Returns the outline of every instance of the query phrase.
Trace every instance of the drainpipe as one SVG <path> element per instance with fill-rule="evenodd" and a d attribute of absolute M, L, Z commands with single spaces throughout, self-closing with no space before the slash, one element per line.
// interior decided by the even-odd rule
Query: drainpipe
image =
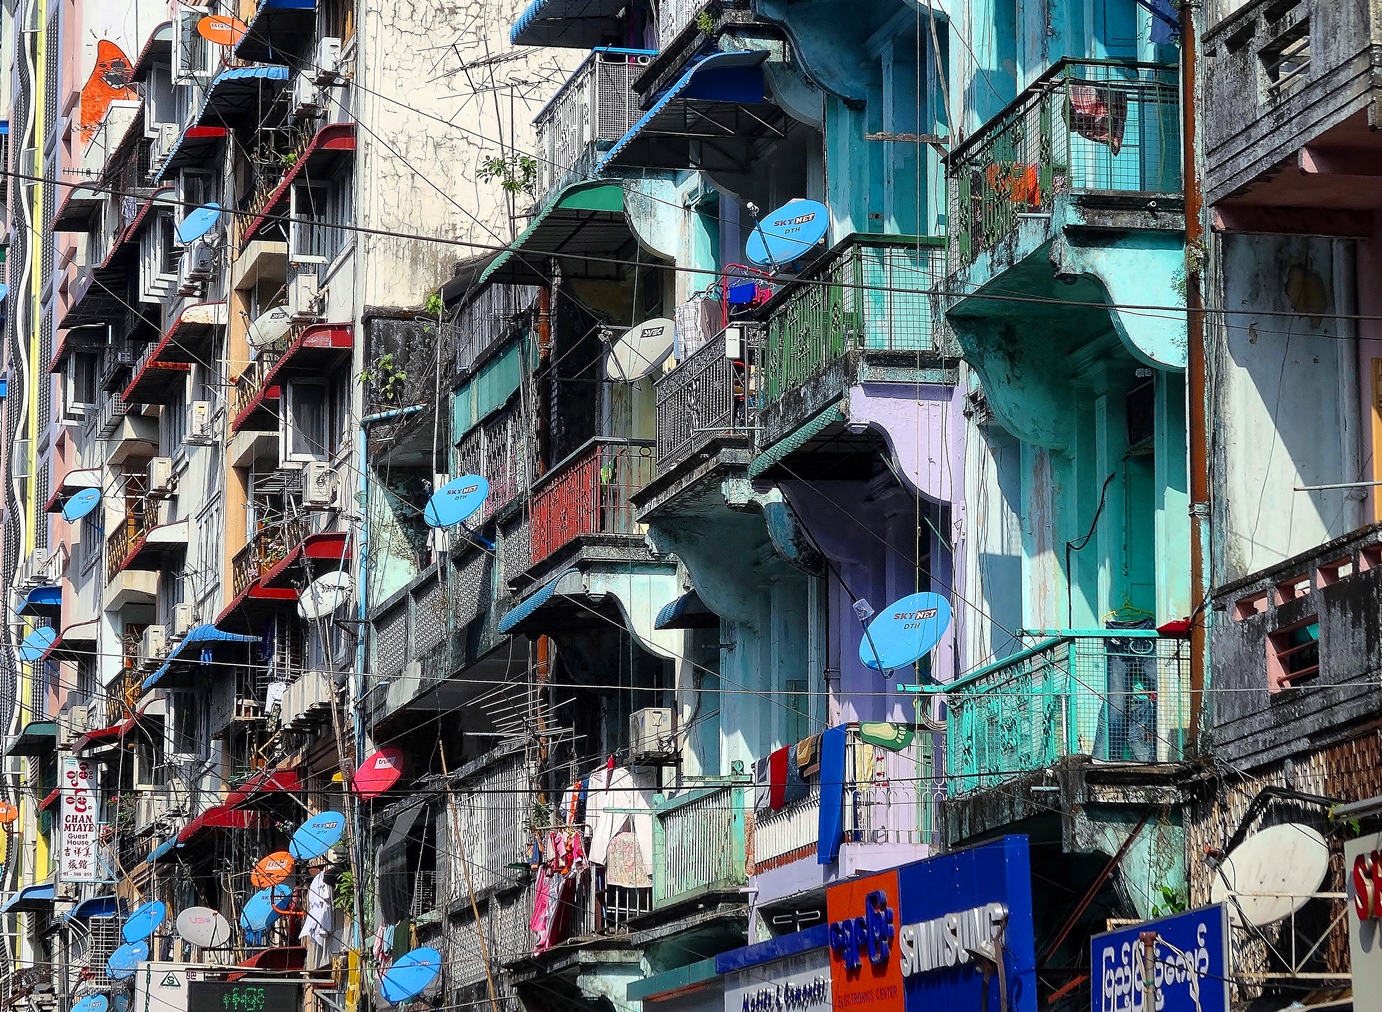
<path fill-rule="evenodd" d="M 1204 257 L 1203 201 L 1197 162 L 1196 27 L 1192 3 L 1181 6 L 1181 76 L 1184 215 L 1186 234 L 1187 380 L 1191 546 L 1190 684 L 1189 745 L 1197 750 L 1208 668 L 1207 638 L 1210 546 L 1210 518 L 1206 371 L 1203 284 Z"/>

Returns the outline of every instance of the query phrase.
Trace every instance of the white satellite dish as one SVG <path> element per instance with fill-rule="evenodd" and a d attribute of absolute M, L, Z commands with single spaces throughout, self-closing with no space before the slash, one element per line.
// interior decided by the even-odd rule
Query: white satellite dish
<path fill-rule="evenodd" d="M 180 913 L 176 921 L 176 929 L 179 937 L 193 945 L 202 948 L 216 948 L 228 945 L 233 937 L 232 928 L 228 920 L 216 910 L 206 907 L 190 907 Z"/>
<path fill-rule="evenodd" d="M 1298 824 L 1282 824 L 1254 833 L 1224 858 L 1212 881 L 1210 903 L 1226 903 L 1231 923 L 1264 926 L 1282 920 L 1301 908 L 1321 886 L 1329 870 L 1329 849 L 1322 835 L 1312 828 Z"/>
<path fill-rule="evenodd" d="M 347 603 L 353 591 L 353 580 L 349 573 L 342 571 L 333 571 L 322 576 L 311 582 L 301 593 L 298 603 L 298 612 L 303 619 L 314 620 L 325 618 Z"/>
<path fill-rule="evenodd" d="M 272 344 L 285 336 L 292 326 L 292 316 L 286 305 L 269 309 L 256 318 L 248 327 L 247 340 L 252 347 L 259 348 Z"/>
<path fill-rule="evenodd" d="M 675 321 L 664 318 L 655 318 L 633 327 L 624 334 L 611 350 L 606 361 L 607 378 L 617 381 L 633 382 L 649 375 L 666 360 L 673 350 L 675 335 Z"/>

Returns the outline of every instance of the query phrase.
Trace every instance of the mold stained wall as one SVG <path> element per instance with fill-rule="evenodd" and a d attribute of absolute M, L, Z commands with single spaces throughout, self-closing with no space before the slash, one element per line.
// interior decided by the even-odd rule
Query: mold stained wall
<path fill-rule="evenodd" d="M 364 5 L 360 28 L 360 56 L 353 99 L 357 120 L 355 220 L 364 228 L 445 238 L 478 244 L 471 247 L 365 234 L 357 236 L 365 255 L 357 258 L 357 306 L 418 307 L 452 272 L 453 263 L 505 245 L 513 236 L 508 198 L 498 180 L 479 180 L 478 169 L 486 157 L 535 151 L 531 120 L 576 66 L 580 52 L 511 46 L 508 31 L 525 5 L 520 0 L 381 0 Z M 516 211 L 523 212 L 530 198 L 519 194 Z M 519 231 L 528 219 L 516 219 Z"/>
<path fill-rule="evenodd" d="M 1232 311 L 1216 335 L 1211 385 L 1211 482 L 1221 491 L 1215 508 L 1214 581 L 1221 584 L 1264 568 L 1358 527 L 1365 520 L 1366 490 L 1294 491 L 1297 487 L 1371 479 L 1371 463 L 1363 457 L 1357 341 L 1350 322 L 1330 315 L 1357 313 L 1354 291 L 1355 258 L 1351 243 L 1321 238 L 1227 235 L 1220 237 L 1223 307 Z"/>

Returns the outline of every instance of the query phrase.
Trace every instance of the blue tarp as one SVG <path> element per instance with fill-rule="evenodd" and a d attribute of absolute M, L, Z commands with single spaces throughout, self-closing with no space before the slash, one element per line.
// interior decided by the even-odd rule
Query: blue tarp
<path fill-rule="evenodd" d="M 246 644 L 260 642 L 260 637 L 250 635 L 225 632 L 210 624 L 205 624 L 193 628 L 171 651 L 160 668 L 143 683 L 142 690 L 147 691 L 155 687 L 169 670 L 174 662 L 183 659 L 183 655 L 198 645 L 203 648 L 195 663 L 211 663 L 211 647 L 216 644 Z M 183 663 L 192 662 L 189 657 Z"/>
<path fill-rule="evenodd" d="M 30 591 L 25 597 L 23 602 L 17 610 L 18 615 L 27 616 L 45 614 L 52 614 L 61 610 L 62 600 L 62 588 L 58 586 L 41 586 Z"/>
<path fill-rule="evenodd" d="M 510 611 L 502 618 L 499 629 L 501 633 L 508 633 L 520 623 L 530 616 L 551 599 L 555 593 L 558 582 L 568 573 L 577 571 L 573 568 L 563 571 Z"/>
<path fill-rule="evenodd" d="M 55 885 L 51 882 L 23 887 L 0 906 L 0 914 L 16 911 L 28 911 L 40 909 L 45 905 L 53 902 L 55 893 Z"/>

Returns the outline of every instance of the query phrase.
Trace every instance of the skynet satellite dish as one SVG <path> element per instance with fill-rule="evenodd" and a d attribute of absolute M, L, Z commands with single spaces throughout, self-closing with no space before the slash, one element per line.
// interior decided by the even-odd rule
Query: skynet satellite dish
<path fill-rule="evenodd" d="M 165 921 L 167 914 L 167 908 L 161 901 L 151 901 L 143 904 L 132 913 L 122 927 L 121 933 L 124 941 L 131 943 L 139 942 L 151 936 Z"/>
<path fill-rule="evenodd" d="M 489 483 L 484 477 L 477 475 L 464 475 L 448 482 L 434 493 L 424 511 L 424 520 L 431 528 L 448 528 L 464 522 L 482 507 L 489 494 Z"/>
<path fill-rule="evenodd" d="M 23 639 L 18 649 L 18 654 L 21 661 L 32 663 L 36 662 L 51 648 L 57 637 L 57 631 L 50 627 L 39 627 L 29 632 Z"/>
<path fill-rule="evenodd" d="M 672 352 L 675 338 L 675 322 L 665 318 L 656 318 L 644 322 L 628 330 L 612 348 L 606 360 L 607 377 L 611 380 L 623 382 L 634 382 L 649 375 L 660 366 Z"/>
<path fill-rule="evenodd" d="M 199 19 L 196 30 L 205 39 L 215 44 L 229 47 L 237 44 L 247 31 L 246 24 L 234 17 L 223 15 L 210 15 Z"/>
<path fill-rule="evenodd" d="M 178 936 L 189 943 L 200 948 L 218 948 L 228 945 L 232 937 L 232 927 L 227 919 L 217 911 L 211 908 L 194 906 L 183 910 L 176 919 L 175 925 Z"/>
<path fill-rule="evenodd" d="M 825 205 L 817 201 L 797 199 L 789 202 L 761 219 L 750 234 L 745 246 L 745 255 L 749 262 L 758 266 L 777 267 L 792 263 L 809 253 L 824 239 L 829 227 L 829 211 Z"/>
<path fill-rule="evenodd" d="M 107 1012 L 109 1005 L 109 999 L 103 994 L 92 994 L 84 997 L 72 1006 L 71 1012 Z"/>
<path fill-rule="evenodd" d="M 415 998 L 430 986 L 440 973 L 442 956 L 435 948 L 425 947 L 409 951 L 395 961 L 383 975 L 380 985 L 381 994 L 392 1006 Z"/>
<path fill-rule="evenodd" d="M 908 667 L 933 650 L 951 621 L 951 608 L 946 598 L 933 593 L 925 592 L 904 597 L 881 611 L 867 627 L 867 635 L 861 639 L 859 650 L 860 661 L 870 669 L 888 671 Z"/>
<path fill-rule="evenodd" d="M 327 617 L 349 602 L 353 590 L 353 579 L 346 571 L 332 571 L 314 580 L 301 593 L 298 603 L 299 616 L 308 620 L 319 620 Z"/>
<path fill-rule="evenodd" d="M 1262 927 L 1284 919 L 1298 910 L 1318 891 L 1328 872 L 1329 850 L 1323 836 L 1313 828 L 1298 824 L 1285 824 L 1267 828 L 1252 835 L 1225 857 L 1215 874 L 1211 885 L 1210 904 L 1225 903 L 1231 923 Z"/>
<path fill-rule="evenodd" d="M 291 328 L 292 316 L 287 307 L 280 306 L 269 309 L 256 318 L 248 327 L 247 340 L 252 347 L 261 348 L 274 343 L 284 337 Z"/>
<path fill-rule="evenodd" d="M 64 520 L 70 523 L 80 519 L 91 513 L 101 501 L 101 491 L 97 488 L 86 488 L 75 493 L 62 507 L 61 514 Z"/>
<path fill-rule="evenodd" d="M 147 960 L 149 955 L 149 946 L 145 940 L 133 943 L 124 943 L 114 950 L 107 963 L 107 976 L 113 980 L 126 980 L 133 977 L 139 963 Z"/>
<path fill-rule="evenodd" d="M 214 228 L 219 221 L 222 213 L 222 208 L 218 203 L 212 202 L 188 213 L 177 229 L 177 237 L 182 244 L 189 244 L 205 235 Z"/>
<path fill-rule="evenodd" d="M 301 825 L 294 834 L 290 842 L 289 851 L 295 861 L 310 861 L 325 854 L 341 840 L 345 829 L 345 816 L 339 812 L 327 811 L 313 817 Z"/>

